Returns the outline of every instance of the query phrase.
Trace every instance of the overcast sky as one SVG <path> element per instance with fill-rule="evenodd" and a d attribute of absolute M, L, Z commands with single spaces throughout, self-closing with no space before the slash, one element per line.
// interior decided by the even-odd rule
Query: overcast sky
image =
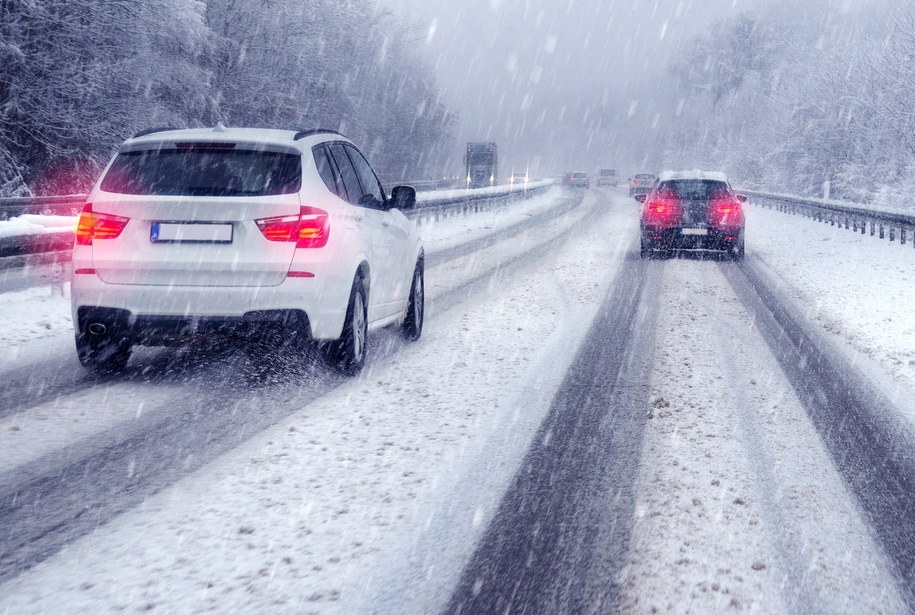
<path fill-rule="evenodd" d="M 710 23 L 752 8 L 759 0 L 540 0 L 379 0 L 396 12 L 417 19 L 425 54 L 444 89 L 448 106 L 461 116 L 455 167 L 459 169 L 462 144 L 470 140 L 493 140 L 499 142 L 504 177 L 514 168 L 529 164 L 541 174 L 561 172 L 566 165 L 588 166 L 582 170 L 593 171 L 592 166 L 626 166 L 627 149 L 618 140 L 620 123 L 635 121 L 651 123 L 651 100 L 639 100 L 647 79 L 657 79 L 673 49 L 681 42 L 703 31 Z"/>

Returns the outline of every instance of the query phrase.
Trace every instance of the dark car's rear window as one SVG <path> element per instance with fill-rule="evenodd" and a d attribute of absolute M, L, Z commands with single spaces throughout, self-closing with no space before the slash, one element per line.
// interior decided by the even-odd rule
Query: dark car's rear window
<path fill-rule="evenodd" d="M 686 200 L 708 200 L 722 197 L 729 194 L 728 183 L 716 180 L 694 179 L 665 180 L 657 189 L 661 196 Z"/>
<path fill-rule="evenodd" d="M 655 175 L 649 174 L 636 174 L 634 179 L 645 180 L 653 180 L 655 177 Z"/>
<path fill-rule="evenodd" d="M 161 149 L 123 152 L 118 155 L 101 183 L 101 190 L 114 193 L 140 195 L 214 196 L 261 196 L 296 193 L 301 187 L 301 159 L 298 154 L 290 153 L 198 147 L 185 147 L 178 149 Z"/>

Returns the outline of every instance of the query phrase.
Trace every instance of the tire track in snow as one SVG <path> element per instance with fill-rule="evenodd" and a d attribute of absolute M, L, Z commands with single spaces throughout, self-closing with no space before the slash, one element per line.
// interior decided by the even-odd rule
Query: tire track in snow
<path fill-rule="evenodd" d="M 752 259 L 737 266 L 723 268 L 726 277 L 743 303 L 749 311 L 833 458 L 834 462 L 872 524 L 873 531 L 895 568 L 909 608 L 915 610 L 915 456 L 910 443 L 915 442 L 910 427 L 895 419 L 899 414 L 888 399 L 857 371 L 854 365 L 839 355 L 803 316 L 797 308 L 782 298 L 776 286 Z"/>
<path fill-rule="evenodd" d="M 531 448 L 444 611 L 450 613 L 545 612 L 597 612 L 613 610 L 618 598 L 617 574 L 626 549 L 634 504 L 634 485 L 641 446 L 641 435 L 647 416 L 641 409 L 648 392 L 646 386 L 656 315 L 653 302 L 644 298 L 656 295 L 658 281 L 646 275 L 647 263 L 631 258 L 625 262 L 587 337 L 589 341 L 579 352 Z"/>

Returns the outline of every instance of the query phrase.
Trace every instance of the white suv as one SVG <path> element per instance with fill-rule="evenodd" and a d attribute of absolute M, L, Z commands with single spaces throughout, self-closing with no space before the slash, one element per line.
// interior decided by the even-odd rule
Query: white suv
<path fill-rule="evenodd" d="M 367 161 L 350 140 L 330 130 L 290 131 L 219 127 L 209 129 L 144 131 L 123 143 L 92 190 L 80 216 L 73 254 L 72 309 L 78 358 L 85 367 L 95 372 L 116 372 L 125 368 L 133 345 L 165 345 L 181 343 L 197 335 L 230 334 L 259 337 L 280 330 L 286 341 L 318 341 L 335 367 L 347 374 L 356 374 L 364 364 L 368 330 L 396 323 L 408 339 L 418 339 L 424 326 L 423 247 L 416 227 L 402 212 L 415 206 L 417 192 L 410 186 L 397 186 L 389 198 Z"/>

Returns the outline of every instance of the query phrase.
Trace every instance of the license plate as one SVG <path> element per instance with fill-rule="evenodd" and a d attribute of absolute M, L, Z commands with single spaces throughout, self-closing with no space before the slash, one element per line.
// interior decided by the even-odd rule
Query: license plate
<path fill-rule="evenodd" d="M 687 235 L 696 236 L 708 236 L 708 229 L 704 228 L 681 228 L 681 234 L 685 236 Z"/>
<path fill-rule="evenodd" d="M 188 223 L 156 222 L 151 225 L 150 240 L 154 243 L 232 243 L 233 237 L 233 225 L 229 223 Z"/>

